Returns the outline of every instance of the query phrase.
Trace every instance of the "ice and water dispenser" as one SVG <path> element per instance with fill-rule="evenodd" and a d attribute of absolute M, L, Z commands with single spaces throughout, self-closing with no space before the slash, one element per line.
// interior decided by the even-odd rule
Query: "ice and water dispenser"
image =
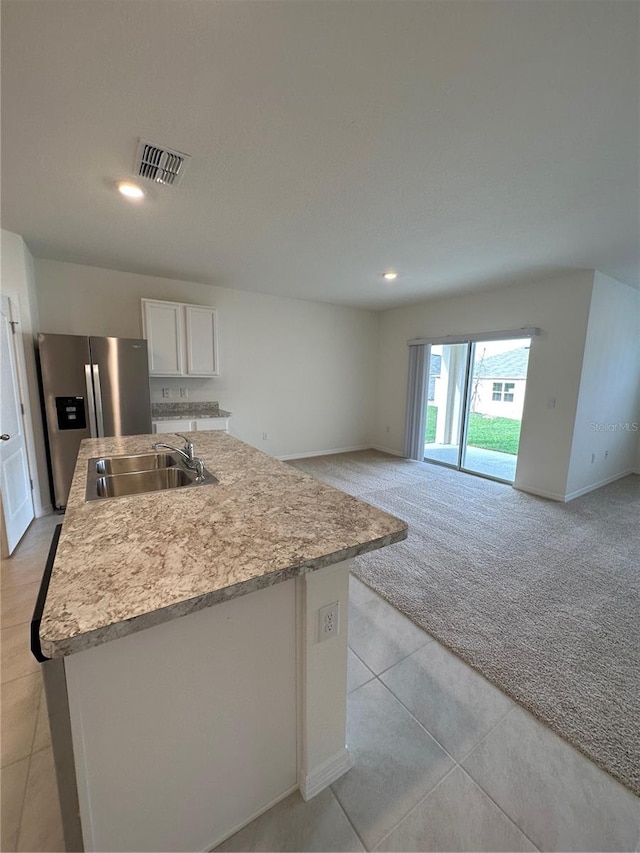
<path fill-rule="evenodd" d="M 86 429 L 85 398 L 81 396 L 74 396 L 72 397 L 56 397 L 55 400 L 57 415 L 58 430 Z"/>

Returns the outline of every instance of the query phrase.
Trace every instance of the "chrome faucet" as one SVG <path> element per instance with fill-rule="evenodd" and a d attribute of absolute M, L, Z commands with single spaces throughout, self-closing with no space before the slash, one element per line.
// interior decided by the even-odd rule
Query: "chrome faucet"
<path fill-rule="evenodd" d="M 194 443 L 182 434 L 176 434 L 178 437 L 183 439 L 185 443 L 184 448 L 178 448 L 163 442 L 157 442 L 152 445 L 152 450 L 158 450 L 162 448 L 176 452 L 184 459 L 186 467 L 196 471 L 196 481 L 201 482 L 204 478 L 204 465 L 203 460 L 195 456 L 194 451 Z"/>

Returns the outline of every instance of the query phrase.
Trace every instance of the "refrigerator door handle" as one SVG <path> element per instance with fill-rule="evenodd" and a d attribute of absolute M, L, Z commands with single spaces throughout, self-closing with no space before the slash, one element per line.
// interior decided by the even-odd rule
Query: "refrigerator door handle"
<path fill-rule="evenodd" d="M 93 380 L 95 399 L 96 422 L 97 426 L 97 433 L 98 437 L 104 437 L 104 421 L 102 399 L 100 379 L 99 366 L 95 363 L 92 368 L 93 370 Z"/>
<path fill-rule="evenodd" d="M 90 435 L 94 438 L 98 436 L 95 411 L 95 401 L 91 371 L 91 364 L 84 364 L 87 399 L 87 410 L 89 423 Z"/>

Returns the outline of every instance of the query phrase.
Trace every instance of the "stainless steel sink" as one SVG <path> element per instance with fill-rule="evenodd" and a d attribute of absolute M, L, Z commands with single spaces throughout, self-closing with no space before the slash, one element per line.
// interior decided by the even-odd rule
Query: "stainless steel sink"
<path fill-rule="evenodd" d="M 143 454 L 93 458 L 89 460 L 85 500 L 90 501 L 101 499 L 106 499 L 153 492 L 216 484 L 218 479 L 205 468 L 203 480 L 197 480 L 197 472 L 184 464 L 178 454 L 160 452 Z"/>
<path fill-rule="evenodd" d="M 182 468 L 174 467 L 100 477 L 96 483 L 96 490 L 98 498 L 109 498 L 182 487 L 192 483 L 192 479 Z"/>
<path fill-rule="evenodd" d="M 178 457 L 168 453 L 147 453 L 143 454 L 101 458 L 96 461 L 96 469 L 98 473 L 107 475 L 164 469 L 178 465 Z"/>

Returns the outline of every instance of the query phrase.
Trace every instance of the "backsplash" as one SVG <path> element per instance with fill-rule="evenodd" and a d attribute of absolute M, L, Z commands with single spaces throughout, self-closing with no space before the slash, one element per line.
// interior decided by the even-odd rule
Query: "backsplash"
<path fill-rule="evenodd" d="M 167 403 L 152 403 L 151 408 L 152 419 L 157 418 L 165 418 L 189 416 L 193 418 L 204 418 L 227 417 L 229 413 L 220 411 L 218 402 L 169 402 Z"/>

